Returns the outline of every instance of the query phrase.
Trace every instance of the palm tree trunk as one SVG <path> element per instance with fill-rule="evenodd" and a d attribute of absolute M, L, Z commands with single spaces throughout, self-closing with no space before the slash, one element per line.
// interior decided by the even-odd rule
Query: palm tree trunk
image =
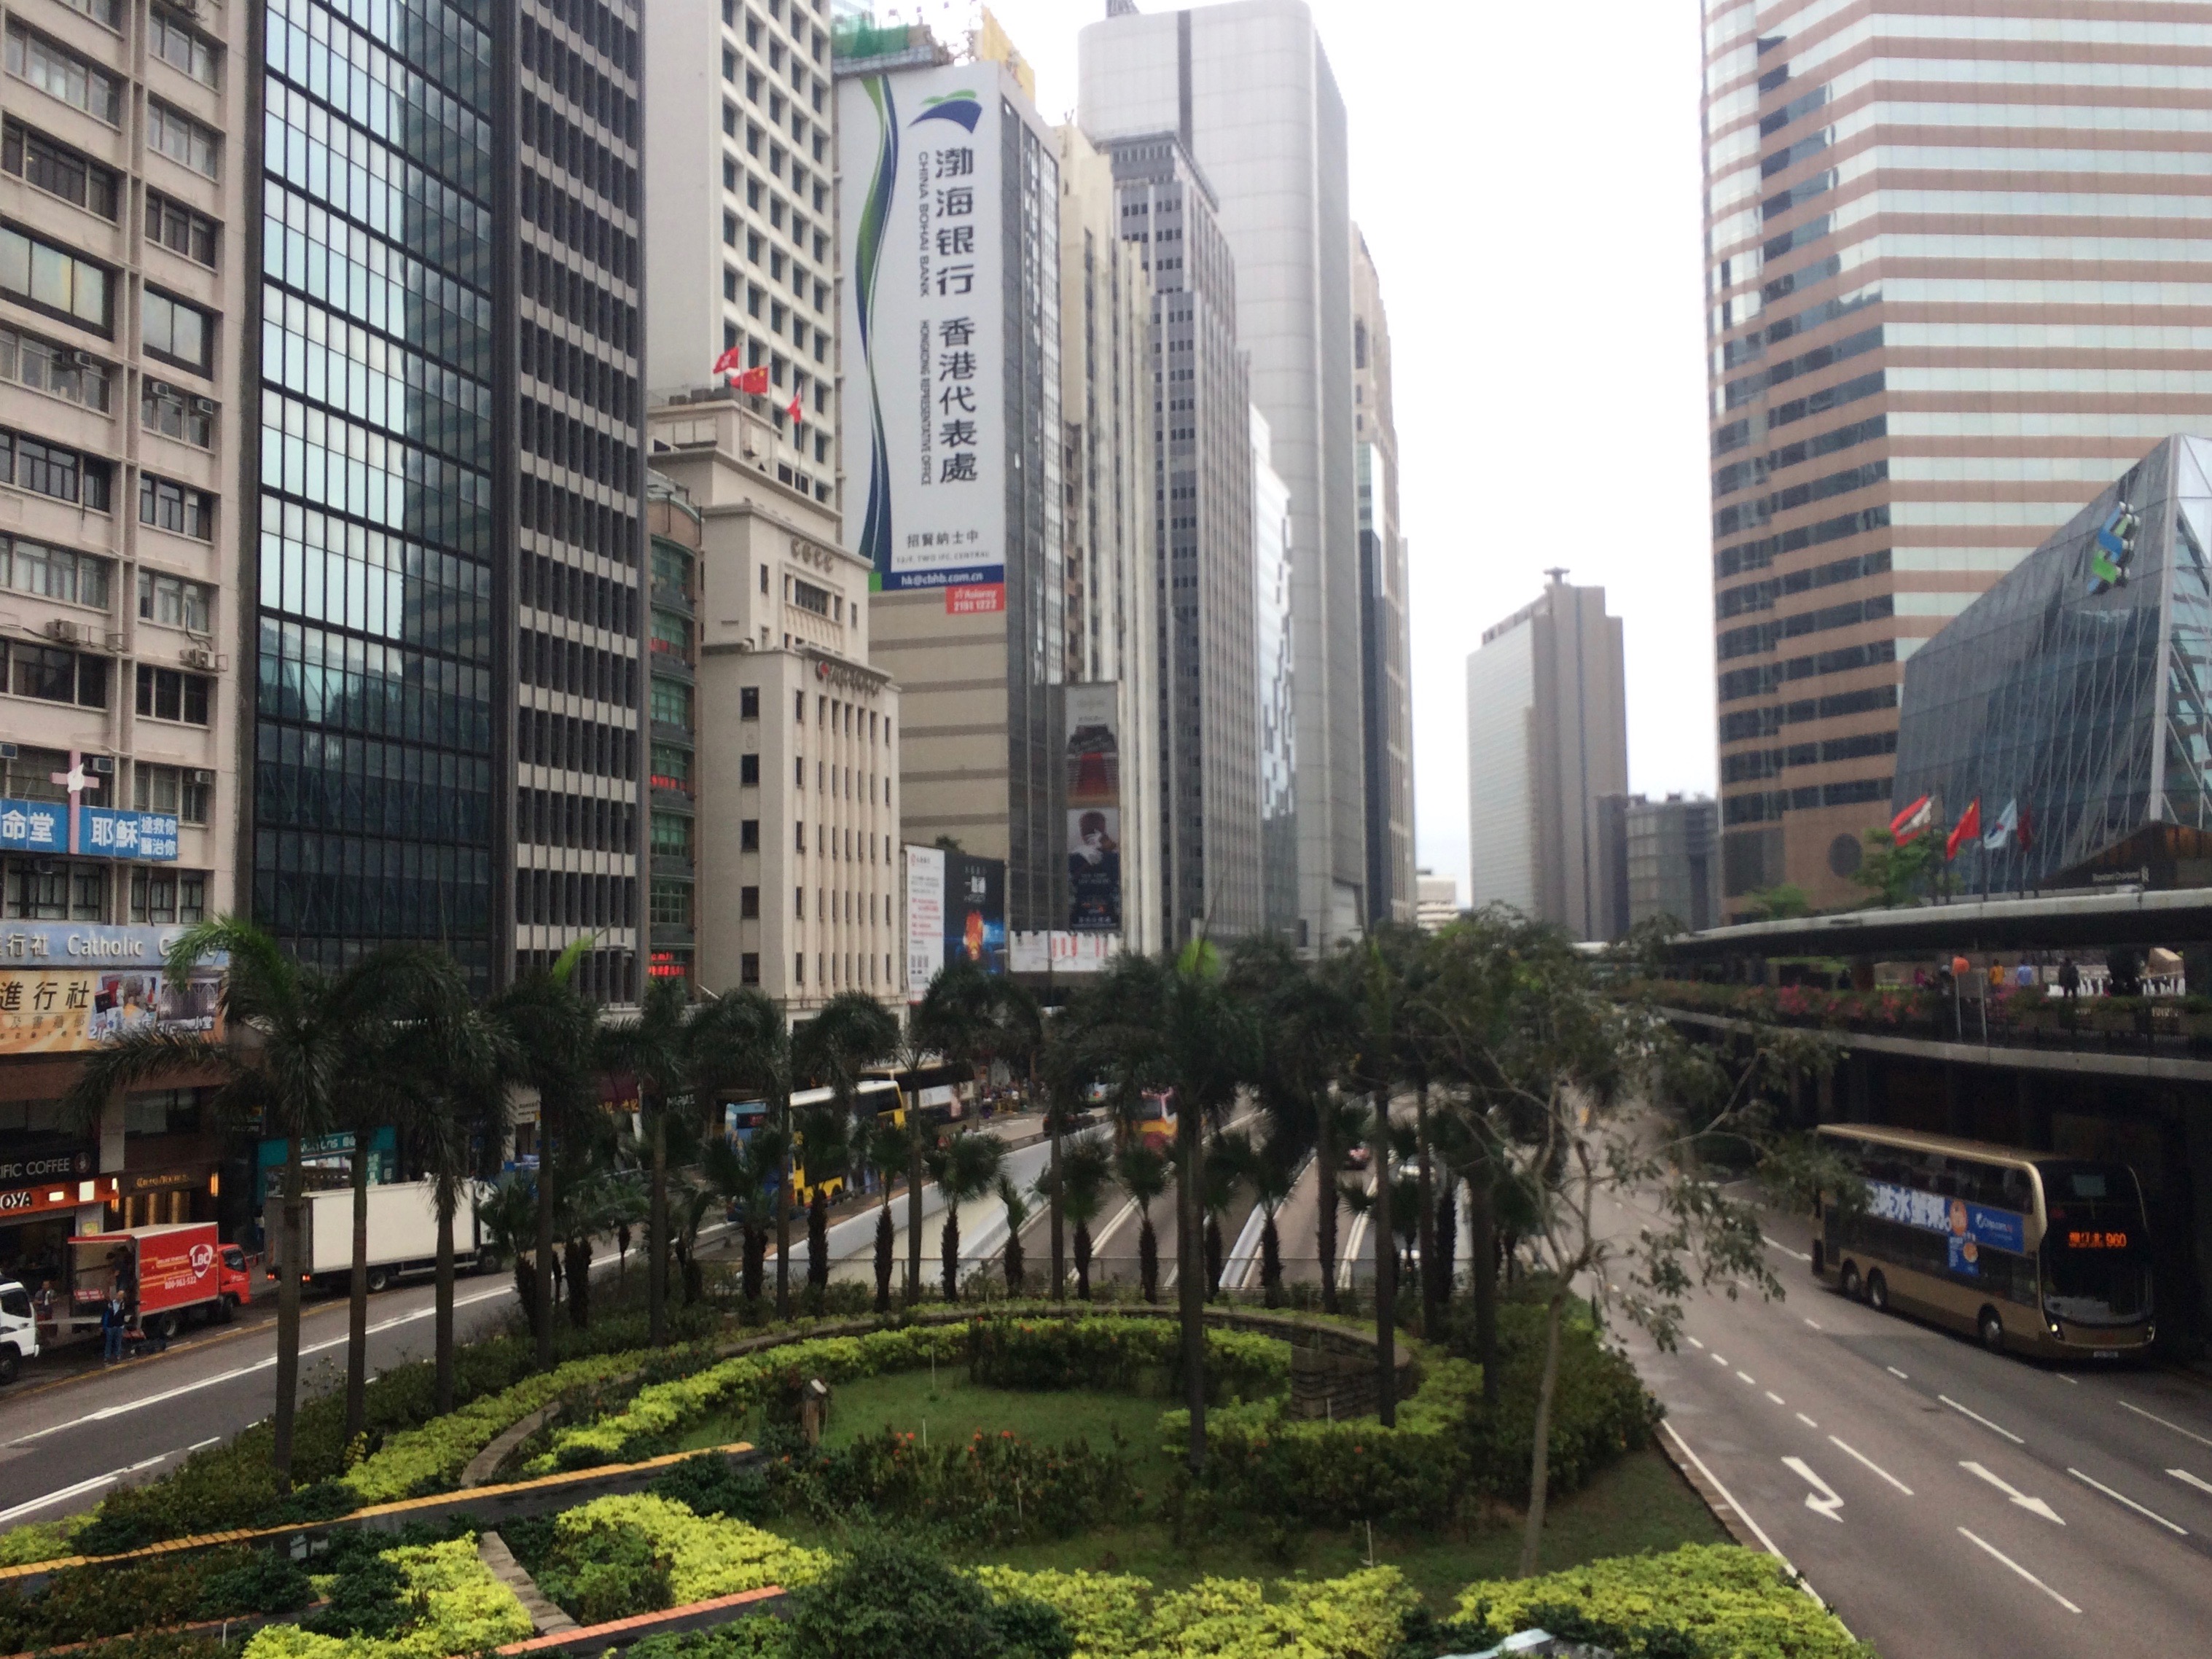
<path fill-rule="evenodd" d="M 1062 1140 L 1060 1109 L 1055 1106 L 1049 1108 L 1050 1136 L 1048 1209 L 1049 1221 L 1052 1298 L 1056 1301 L 1065 1300 L 1066 1293 L 1063 1242 L 1063 1202 L 1060 1187 Z"/>
<path fill-rule="evenodd" d="M 654 1101 L 651 1140 L 651 1164 L 649 1206 L 650 1259 L 648 1264 L 648 1321 L 650 1346 L 658 1348 L 666 1344 L 669 1236 L 665 1101 Z M 551 1326 L 549 1308 L 546 1325 Z"/>
<path fill-rule="evenodd" d="M 1530 1495 L 1517 1577 L 1525 1579 L 1536 1572 L 1547 1500 L 1548 1474 L 1548 1432 L 1557 1382 L 1559 1344 L 1565 1292 L 1564 1287 L 1552 1297 L 1547 1309 L 1545 1362 L 1540 1377 L 1531 1451 Z"/>
<path fill-rule="evenodd" d="M 1187 1449 L 1188 1466 L 1194 1476 L 1203 1473 L 1206 1454 L 1204 1347 L 1204 1310 L 1206 1293 L 1200 1236 L 1203 1229 L 1202 1151 L 1199 1107 L 1194 1098 L 1187 1097 L 1178 1101 L 1180 1120 L 1178 1128 L 1183 1164 L 1178 1190 L 1178 1294 L 1182 1360 L 1189 1416 Z"/>
<path fill-rule="evenodd" d="M 454 1220 L 459 1195 L 457 1183 L 441 1178 L 436 1194 L 437 1237 L 435 1248 L 434 1335 L 434 1402 L 437 1413 L 442 1416 L 454 1410 Z"/>
<path fill-rule="evenodd" d="M 1378 1091 L 1376 1100 L 1371 1161 L 1376 1181 L 1372 1228 L 1375 1243 L 1379 1419 L 1384 1427 L 1395 1426 L 1395 1318 L 1397 1268 L 1395 1237 L 1392 1224 L 1388 1092 Z"/>
<path fill-rule="evenodd" d="M 356 1132 L 352 1168 L 352 1225 L 348 1353 L 345 1397 L 346 1438 L 349 1445 L 365 1431 L 365 1395 L 367 1363 L 369 1131 L 365 1125 Z"/>
<path fill-rule="evenodd" d="M 945 1218 L 941 1230 L 941 1247 L 944 1299 L 948 1303 L 957 1303 L 959 1299 L 957 1274 L 959 1239 L 957 1206 L 947 1196 Z"/>
<path fill-rule="evenodd" d="M 1437 1328 L 1441 1330 L 1449 1312 L 1451 1293 L 1455 1283 L 1457 1222 L 1456 1179 L 1448 1173 L 1440 1182 L 1434 1214 L 1437 1291 L 1434 1304 Z"/>
<path fill-rule="evenodd" d="M 809 1206 L 808 1224 L 809 1262 L 807 1277 L 810 1291 L 818 1294 L 825 1292 L 830 1275 L 830 1261 L 827 1241 L 829 1201 L 826 1195 L 826 1185 L 817 1183 Z"/>
<path fill-rule="evenodd" d="M 1147 1304 L 1157 1304 L 1158 1298 L 1158 1254 L 1156 1231 L 1149 1216 L 1149 1207 L 1147 1204 L 1140 1212 L 1139 1249 L 1140 1283 L 1144 1299 Z"/>
<path fill-rule="evenodd" d="M 1004 1253 L 1004 1272 L 1010 1297 L 1018 1297 L 1022 1294 L 1025 1275 L 1024 1254 L 1018 1229 L 1011 1229 Z"/>
<path fill-rule="evenodd" d="M 887 1181 L 884 1203 L 880 1210 L 875 1240 L 874 1264 L 876 1289 L 875 1310 L 879 1313 L 888 1313 L 890 1304 L 890 1281 L 893 1274 L 895 1227 L 890 1211 Z"/>
<path fill-rule="evenodd" d="M 1261 1237 L 1261 1278 L 1265 1306 L 1273 1309 L 1279 1307 L 1282 1300 L 1281 1292 L 1282 1272 L 1279 1237 L 1274 1212 L 1269 1209 L 1265 1217 Z"/>
<path fill-rule="evenodd" d="M 301 1318 L 301 1136 L 296 1133 L 289 1137 L 279 1215 L 276 1392 L 272 1418 L 272 1462 L 280 1487 L 289 1489 L 299 1372 Z"/>
<path fill-rule="evenodd" d="M 1073 1228 L 1073 1257 L 1079 1299 L 1088 1302 L 1091 1299 L 1091 1274 L 1092 1243 L 1087 1223 L 1079 1218 Z"/>
<path fill-rule="evenodd" d="M 1317 1176 L 1320 1184 L 1317 1194 L 1316 1250 L 1322 1279 L 1322 1304 L 1324 1312 L 1334 1315 L 1339 1311 L 1337 1271 L 1339 1196 L 1337 1179 L 1339 1157 L 1334 1144 L 1330 1101 L 1320 1102 L 1316 1151 Z"/>
<path fill-rule="evenodd" d="M 921 1297 L 921 1241 L 923 1214 L 923 1149 L 921 1121 L 917 1115 L 910 1122 L 908 1203 L 907 1270 L 904 1298 L 908 1308 L 918 1304 Z"/>
<path fill-rule="evenodd" d="M 554 1146 L 545 1107 L 541 1101 L 538 1165 L 537 1175 L 537 1238 L 533 1263 L 534 1289 L 531 1315 L 538 1369 L 549 1372 L 556 1364 L 552 1318 L 555 1249 L 555 1212 L 556 1202 L 554 1166 Z"/>
<path fill-rule="evenodd" d="M 1218 1295 L 1224 1263 L 1224 1249 L 1218 1215 L 1209 1208 L 1206 1212 L 1203 1242 L 1206 1273 L 1206 1300 L 1212 1301 Z"/>
<path fill-rule="evenodd" d="M 1471 1237 L 1471 1273 L 1475 1322 L 1476 1357 L 1482 1371 L 1483 1401 L 1486 1410 L 1495 1410 L 1498 1398 L 1497 1353 L 1497 1243 L 1489 1167 L 1486 1160 L 1468 1180 L 1468 1207 Z"/>
<path fill-rule="evenodd" d="M 1424 1339 L 1432 1339 L 1438 1330 L 1442 1301 L 1435 1266 L 1437 1257 L 1429 1122 L 1428 1090 L 1425 1084 L 1417 1099 L 1417 1187 L 1419 1207 L 1416 1230 L 1419 1281 L 1422 1311 L 1420 1332 Z"/>

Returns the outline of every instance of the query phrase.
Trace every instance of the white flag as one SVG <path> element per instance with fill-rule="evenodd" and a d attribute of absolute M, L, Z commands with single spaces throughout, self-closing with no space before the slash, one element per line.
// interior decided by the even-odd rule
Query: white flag
<path fill-rule="evenodd" d="M 2016 797 L 2007 804 L 1993 826 L 1983 840 L 1984 850 L 1999 851 L 2009 846 L 2016 834 L 2018 826 L 2018 802 Z"/>

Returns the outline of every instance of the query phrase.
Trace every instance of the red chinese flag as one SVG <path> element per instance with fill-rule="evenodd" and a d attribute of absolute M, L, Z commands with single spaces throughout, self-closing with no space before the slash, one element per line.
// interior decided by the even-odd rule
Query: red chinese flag
<path fill-rule="evenodd" d="M 732 376 L 730 383 L 732 389 L 740 392 L 759 395 L 765 395 L 769 388 L 769 371 L 767 365 L 762 364 Z"/>
<path fill-rule="evenodd" d="M 718 376 L 741 368 L 743 362 L 743 347 L 738 345 L 733 345 L 725 349 L 715 360 L 713 373 Z"/>
<path fill-rule="evenodd" d="M 1980 811 L 1979 799 L 1978 795 L 1972 799 L 1946 841 L 1946 860 L 1954 860 L 1961 846 L 1978 838 L 1980 832 Z"/>
<path fill-rule="evenodd" d="M 795 426 L 802 422 L 802 404 L 800 395 L 795 391 L 793 397 L 785 411 Z"/>

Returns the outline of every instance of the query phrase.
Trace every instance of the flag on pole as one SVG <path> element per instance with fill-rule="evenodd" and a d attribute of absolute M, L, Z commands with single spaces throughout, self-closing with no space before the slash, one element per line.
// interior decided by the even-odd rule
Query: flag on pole
<path fill-rule="evenodd" d="M 2021 806 L 2018 816 L 2016 838 L 2019 850 L 2024 854 L 2031 850 L 2034 843 L 2031 810 L 2024 802 Z"/>
<path fill-rule="evenodd" d="M 1983 840 L 1984 849 L 1993 852 L 2002 850 L 2013 842 L 2019 831 L 2019 804 L 2016 798 L 2008 802 Z"/>
<path fill-rule="evenodd" d="M 1933 820 L 1932 797 L 1923 794 L 1897 814 L 1889 825 L 1894 844 L 1900 847 L 1910 843 L 1929 828 Z"/>
<path fill-rule="evenodd" d="M 784 411 L 796 426 L 801 422 L 803 410 L 800 393 L 795 391 L 793 398 Z"/>
<path fill-rule="evenodd" d="M 1979 796 L 1972 799 L 1946 841 L 1946 860 L 1954 860 L 1961 847 L 1978 836 L 1980 831 L 1980 811 Z"/>
<path fill-rule="evenodd" d="M 756 395 L 766 395 L 769 390 L 769 369 L 766 364 L 761 364 L 732 375 L 729 383 L 732 388 L 737 392 Z"/>
<path fill-rule="evenodd" d="M 713 373 L 717 376 L 742 368 L 744 348 L 740 345 L 732 345 L 722 351 L 715 360 Z"/>

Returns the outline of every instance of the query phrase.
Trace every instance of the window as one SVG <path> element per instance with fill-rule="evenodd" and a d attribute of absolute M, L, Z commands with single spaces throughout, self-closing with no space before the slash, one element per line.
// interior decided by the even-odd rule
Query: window
<path fill-rule="evenodd" d="M 757 720 L 759 717 L 759 688 L 749 686 L 740 689 L 740 720 Z"/>
<path fill-rule="evenodd" d="M 210 724 L 210 680 L 204 677 L 141 664 L 137 670 L 136 712 L 141 716 L 203 726 Z"/>
<path fill-rule="evenodd" d="M 24 800 L 64 801 L 66 798 L 66 789 L 52 781 L 54 774 L 68 770 L 68 753 L 21 744 L 15 757 L 0 761 L 0 795 Z"/>
<path fill-rule="evenodd" d="M 740 889 L 740 919 L 757 919 L 760 917 L 760 888 L 757 885 L 745 885 Z"/>
<path fill-rule="evenodd" d="M 105 610 L 108 604 L 112 565 L 106 559 L 17 538 L 0 537 L 0 586 L 56 600 Z"/>
<path fill-rule="evenodd" d="M 109 511 L 112 478 L 110 463 L 25 435 L 0 431 L 0 482 L 13 482 L 20 488 L 76 503 L 96 511 Z"/>
<path fill-rule="evenodd" d="M 756 752 L 740 756 L 740 784 L 744 787 L 757 787 L 760 781 L 760 757 Z"/>
<path fill-rule="evenodd" d="M 674 790 L 688 794 L 692 793 L 692 751 L 679 745 L 654 742 L 650 746 L 650 781 L 653 787 Z"/>
<path fill-rule="evenodd" d="M 159 6 L 150 7 L 147 41 L 149 52 L 210 88 L 218 86 L 216 51 L 181 21 Z"/>
<path fill-rule="evenodd" d="M 17 860 L 9 861 L 6 870 L 4 907 L 8 918 L 26 920 L 103 921 L 107 920 L 107 869 L 94 864 L 60 864 Z"/>
<path fill-rule="evenodd" d="M 106 269 L 9 227 L 0 225 L 0 293 L 106 334 L 111 330 L 110 276 Z"/>
<path fill-rule="evenodd" d="M 10 118 L 0 131 L 0 168 L 40 189 L 113 222 L 118 216 L 118 182 L 114 173 Z"/>
<path fill-rule="evenodd" d="M 149 191 L 146 197 L 146 238 L 210 269 L 216 266 L 219 228 L 215 222 L 191 210 Z"/>
<path fill-rule="evenodd" d="M 138 578 L 138 613 L 141 619 L 203 634 L 210 633 L 214 590 L 204 585 L 178 577 L 141 569 Z"/>
<path fill-rule="evenodd" d="M 206 780 L 212 775 L 194 769 L 139 763 L 133 769 L 133 807 L 136 811 L 173 814 L 186 823 L 204 824 L 208 821 L 212 787 Z"/>
<path fill-rule="evenodd" d="M 206 493 L 147 474 L 142 474 L 138 515 L 142 523 L 193 538 L 212 540 L 214 498 Z"/>
<path fill-rule="evenodd" d="M 655 676 L 650 681 L 650 714 L 653 720 L 679 726 L 688 731 L 691 728 L 693 714 L 693 688 L 685 683 Z"/>
<path fill-rule="evenodd" d="M 693 560 L 685 550 L 655 538 L 652 545 L 651 567 L 653 582 L 688 595 Z"/>
<path fill-rule="evenodd" d="M 213 327 L 211 318 L 196 307 L 149 288 L 144 290 L 142 309 L 142 342 L 147 352 L 205 374 L 210 367 Z"/>
<path fill-rule="evenodd" d="M 0 380 L 10 380 L 101 412 L 110 409 L 112 375 L 108 366 L 79 349 L 63 346 L 0 325 Z"/>
<path fill-rule="evenodd" d="M 111 125 L 119 125 L 122 106 L 122 82 L 64 48 L 11 22 L 8 30 L 5 50 L 7 70 L 46 92 Z"/>
<path fill-rule="evenodd" d="M 149 98 L 147 102 L 148 146 L 211 179 L 219 174 L 220 136 L 187 116 Z"/>
<path fill-rule="evenodd" d="M 689 620 L 678 614 L 656 607 L 652 610 L 649 648 L 655 653 L 673 655 L 688 662 L 690 651 L 690 629 Z"/>
<path fill-rule="evenodd" d="M 126 1138 L 196 1132 L 199 1127 L 199 1093 L 194 1089 L 175 1089 L 130 1093 L 125 1097 L 124 1127 Z"/>
<path fill-rule="evenodd" d="M 649 891 L 650 921 L 654 927 L 689 928 L 693 925 L 693 884 L 683 880 L 655 877 L 651 881 Z"/>
<path fill-rule="evenodd" d="M 805 891 L 803 885 L 794 887 L 795 909 L 795 916 L 802 921 L 805 916 Z"/>
<path fill-rule="evenodd" d="M 205 919 L 205 875 L 202 872 L 177 871 L 132 871 L 130 884 L 129 921 L 137 923 L 167 923 L 196 922 Z"/>
<path fill-rule="evenodd" d="M 693 856 L 693 819 L 683 814 L 653 811 L 650 817 L 651 852 L 654 857 L 673 857 L 689 860 Z"/>
<path fill-rule="evenodd" d="M 104 708 L 107 704 L 107 662 L 103 658 L 83 656 L 67 649 L 16 640 L 6 647 L 7 690 L 13 695 L 45 701 Z"/>
<path fill-rule="evenodd" d="M 142 424 L 144 429 L 205 449 L 211 447 L 215 416 L 212 400 L 185 393 L 149 378 L 142 386 Z"/>
<path fill-rule="evenodd" d="M 63 0 L 64 3 L 112 30 L 120 31 L 120 0 Z"/>
<path fill-rule="evenodd" d="M 760 957 L 757 952 L 743 952 L 740 958 L 740 982 L 744 985 L 758 985 L 760 981 Z"/>

